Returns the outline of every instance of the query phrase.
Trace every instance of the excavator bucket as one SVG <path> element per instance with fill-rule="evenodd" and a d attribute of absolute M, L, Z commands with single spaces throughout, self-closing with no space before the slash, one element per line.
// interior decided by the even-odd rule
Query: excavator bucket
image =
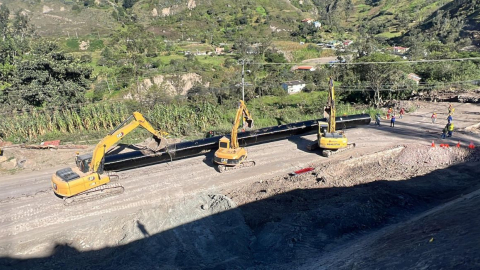
<path fill-rule="evenodd" d="M 252 128 L 253 126 L 253 119 L 245 117 L 244 120 L 245 118 L 244 124 L 244 128 Z"/>
<path fill-rule="evenodd" d="M 166 147 L 167 143 L 165 139 L 163 138 L 158 138 L 154 136 L 153 137 L 146 140 L 142 144 L 149 150 L 156 152 Z"/>

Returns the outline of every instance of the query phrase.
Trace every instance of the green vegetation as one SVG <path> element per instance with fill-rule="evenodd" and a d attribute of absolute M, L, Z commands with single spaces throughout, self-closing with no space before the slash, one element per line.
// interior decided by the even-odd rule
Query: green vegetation
<path fill-rule="evenodd" d="M 418 90 L 426 91 L 445 88 L 470 89 L 472 85 L 455 83 L 480 79 L 480 61 L 472 61 L 411 64 L 403 63 L 404 59 L 412 60 L 478 57 L 478 53 L 460 51 L 473 43 L 465 34 L 476 27 L 480 1 L 421 0 L 368 0 L 362 1 L 344 0 L 302 1 L 230 1 L 224 0 L 199 2 L 195 8 L 189 8 L 180 1 L 140 1 L 132 0 L 111 4 L 89 0 L 75 5 L 58 20 L 71 21 L 85 21 L 85 28 L 70 28 L 68 23 L 45 24 L 21 11 L 27 7 L 34 13 L 43 8 L 39 1 L 28 6 L 22 1 L 7 2 L 0 6 L 0 112 L 8 117 L 0 125 L 0 138 L 18 141 L 36 141 L 52 137 L 76 138 L 82 134 L 101 136 L 135 109 L 141 109 L 144 114 L 165 121 L 154 123 L 176 136 L 199 136 L 208 129 L 229 130 L 236 102 L 240 97 L 241 60 L 245 59 L 245 98 L 252 112 L 258 116 L 257 127 L 316 118 L 321 116 L 329 76 L 334 76 L 339 96 L 343 101 L 379 108 L 391 99 L 403 99 Z M 360 62 L 382 62 L 382 64 L 348 65 L 317 64 L 315 72 L 292 71 L 292 67 L 304 60 L 326 56 L 338 57 L 335 61 Z M 288 97 L 279 84 L 290 80 L 303 80 L 307 83 L 306 93 Z M 348 38 L 355 42 L 346 48 L 326 49 L 316 43 L 341 43 Z M 79 122 L 78 118 L 93 117 L 87 110 L 95 110 L 100 114 L 91 127 Z M 409 47 L 408 51 L 399 56 L 393 55 L 390 47 L 394 45 Z M 413 71 L 423 80 L 418 86 L 406 76 Z M 341 113 L 355 113 L 353 106 L 339 105 Z M 301 21 L 307 17 L 320 22 L 321 26 Z M 165 6 L 171 8 L 168 16 L 158 15 Z M 22 114 L 9 117 L 10 113 L 19 109 L 25 110 Z M 113 100 L 117 100 L 118 109 L 108 109 Z M 124 96 L 133 96 L 134 102 L 124 102 Z M 33 33 L 35 28 L 39 29 L 40 38 Z M 216 49 L 224 51 L 221 55 L 214 54 Z M 102 123 L 101 116 L 111 120 Z M 152 16 L 154 7 L 158 16 Z"/>
<path fill-rule="evenodd" d="M 159 104 L 147 107 L 131 102 L 104 102 L 58 110 L 38 109 L 13 115 L 0 122 L 0 128 L 2 137 L 17 143 L 30 142 L 38 142 L 54 138 L 70 141 L 81 138 L 100 138 L 117 126 L 135 110 L 141 111 L 155 127 L 165 131 L 174 136 L 186 136 L 190 138 L 201 138 L 209 129 L 229 133 L 236 110 L 236 100 L 223 105 L 206 102 L 178 101 L 170 104 Z M 255 127 L 259 128 L 306 120 L 317 119 L 323 117 L 323 106 L 326 101 L 326 92 L 312 92 L 280 97 L 271 96 L 253 100 L 248 106 L 255 120 Z M 360 113 L 364 110 L 356 109 L 349 105 L 339 104 L 338 109 L 338 115 Z"/>
<path fill-rule="evenodd" d="M 79 44 L 79 42 L 78 39 L 68 39 L 66 42 L 66 46 L 73 51 L 78 51 L 80 42 Z"/>

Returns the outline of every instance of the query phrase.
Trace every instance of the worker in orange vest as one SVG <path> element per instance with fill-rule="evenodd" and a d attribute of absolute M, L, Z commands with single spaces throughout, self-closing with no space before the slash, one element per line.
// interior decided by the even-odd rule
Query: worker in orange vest
<path fill-rule="evenodd" d="M 387 120 L 391 118 L 390 117 L 393 111 L 394 110 L 390 107 L 387 112 Z"/>

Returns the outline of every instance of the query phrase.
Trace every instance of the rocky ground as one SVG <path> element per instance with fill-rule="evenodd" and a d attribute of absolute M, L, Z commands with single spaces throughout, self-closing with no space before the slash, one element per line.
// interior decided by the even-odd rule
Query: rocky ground
<path fill-rule="evenodd" d="M 417 102 L 418 110 L 399 119 L 394 129 L 383 123 L 381 127 L 369 126 L 348 130 L 349 141 L 357 143 L 357 147 L 327 159 L 305 149 L 314 135 L 249 147 L 249 156 L 257 162 L 256 167 L 220 174 L 207 162 L 209 155 L 127 171 L 120 174 L 126 193 L 97 201 L 66 207 L 53 195 L 49 185 L 49 177 L 58 165 L 38 170 L 28 164 L 23 168 L 3 174 L 0 181 L 0 265 L 2 269 L 62 268 L 85 269 L 402 269 L 452 269 L 479 269 L 479 262 L 477 257 L 480 234 L 477 205 L 479 196 L 480 150 L 465 147 L 471 142 L 480 145 L 476 126 L 480 121 L 479 106 L 475 104 L 457 104 L 454 119 L 458 131 L 453 139 L 439 140 L 444 114 L 440 114 L 438 123 L 432 124 L 429 117 L 434 109 L 441 113 L 449 104 Z M 295 176 L 289 173 L 304 167 L 315 168 L 307 173 Z M 450 143 L 450 148 L 438 148 L 439 143 Z M 437 147 L 430 147 L 433 139 Z M 29 164 L 46 164 L 40 161 Z M 459 141 L 461 148 L 454 147 Z"/>

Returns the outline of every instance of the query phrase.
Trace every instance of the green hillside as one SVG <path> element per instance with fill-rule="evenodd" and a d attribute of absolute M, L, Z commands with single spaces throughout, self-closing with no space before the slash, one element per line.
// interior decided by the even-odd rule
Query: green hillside
<path fill-rule="evenodd" d="M 115 102 L 129 110 L 153 110 L 156 106 L 191 107 L 206 103 L 216 106 L 230 106 L 245 94 L 245 100 L 250 103 L 268 96 L 283 99 L 286 94 L 281 82 L 301 80 L 305 82 L 304 92 L 321 92 L 327 88 L 329 76 L 334 76 L 341 101 L 378 107 L 385 106 L 392 99 L 404 99 L 415 93 L 449 89 L 472 89 L 480 78 L 480 62 L 476 60 L 441 62 L 411 63 L 407 60 L 439 60 L 453 58 L 478 57 L 479 0 L 282 0 L 278 1 L 256 0 L 229 1 L 225 0 L 106 0 L 63 1 L 55 0 L 33 1 L 4 0 L 0 6 L 0 91 L 0 113 L 7 115 L 16 110 L 40 110 L 41 114 L 50 115 L 52 110 L 69 114 L 70 108 L 79 111 L 86 105 L 105 109 L 104 103 Z M 295 66 L 315 64 L 315 70 L 298 71 Z M 422 78 L 418 84 L 408 77 L 411 72 Z M 241 71 L 244 66 L 246 86 L 241 88 Z M 37 119 L 36 115 L 24 114 L 25 122 Z M 340 61 L 362 65 L 334 65 L 329 63 Z M 65 131 L 65 125 L 50 128 L 61 133 Z M 392 49 L 392 45 L 407 47 L 400 50 Z M 6 135 L 0 131 L 0 139 Z M 284 108 L 279 102 L 278 109 Z"/>
<path fill-rule="evenodd" d="M 190 39 L 196 41 L 207 39 L 215 41 L 227 40 L 239 33 L 244 33 L 256 38 L 271 33 L 273 28 L 278 37 L 291 38 L 291 33 L 299 30 L 302 19 L 311 18 L 322 23 L 324 31 L 318 36 L 357 36 L 359 30 L 388 38 L 399 36 L 428 19 L 438 10 L 453 4 L 451 0 L 309 0 L 274 1 L 260 0 L 255 1 L 199 0 L 124 0 L 95 0 L 75 1 L 63 0 L 28 1 L 6 0 L 2 2 L 13 11 L 24 9 L 39 35 L 51 37 L 73 37 L 91 35 L 108 35 L 123 25 L 130 23 L 140 23 L 154 33 L 169 39 Z"/>

